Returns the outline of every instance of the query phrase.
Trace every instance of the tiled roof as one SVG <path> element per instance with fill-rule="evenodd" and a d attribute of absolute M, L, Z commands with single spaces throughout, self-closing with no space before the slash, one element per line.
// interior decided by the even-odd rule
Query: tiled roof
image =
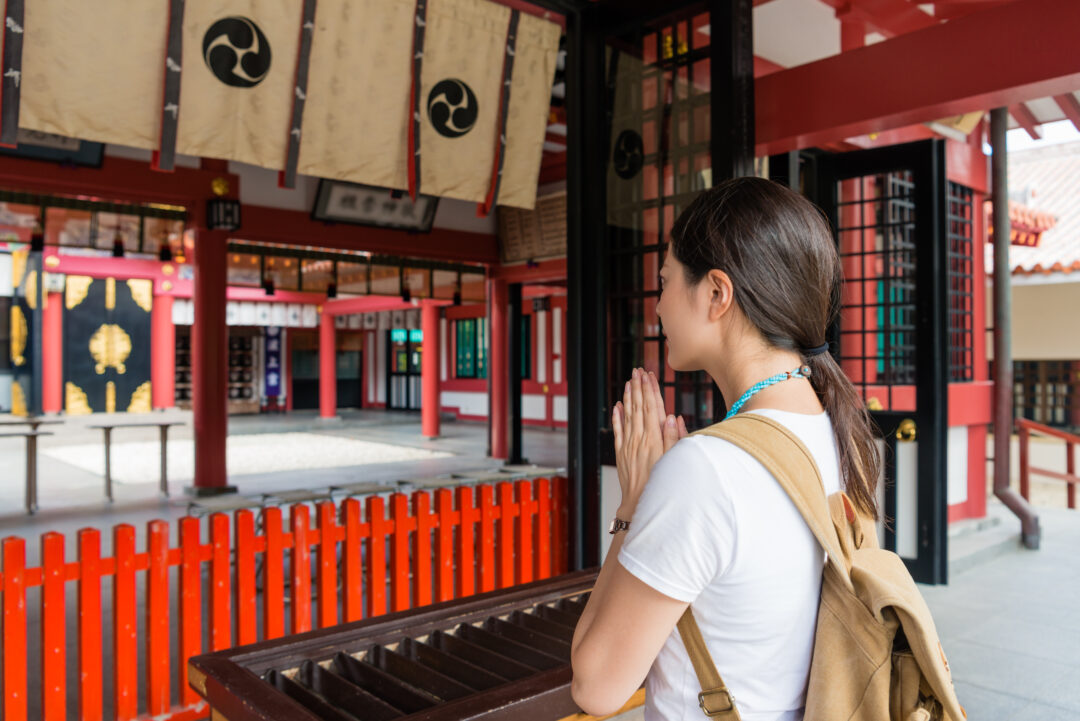
<path fill-rule="evenodd" d="M 1022 215 L 1025 222 L 1037 223 L 1051 216 L 1057 219 L 1053 226 L 1043 231 L 1037 247 L 1010 246 L 1010 263 L 1013 275 L 1068 273 L 1080 270 L 1080 141 L 1009 153 L 1008 166 L 1010 195 L 1014 198 L 1020 197 L 1031 213 Z M 992 245 L 986 244 L 986 266 L 988 274 L 992 269 Z M 1018 220 L 1010 202 L 1010 215 L 1015 225 Z"/>

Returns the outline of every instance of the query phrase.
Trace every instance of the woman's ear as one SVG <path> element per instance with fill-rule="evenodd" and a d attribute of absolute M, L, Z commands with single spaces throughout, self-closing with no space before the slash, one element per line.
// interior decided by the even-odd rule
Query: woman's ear
<path fill-rule="evenodd" d="M 727 273 L 717 269 L 712 269 L 708 274 L 703 285 L 708 289 L 709 297 L 709 303 L 708 314 L 709 320 L 718 320 L 728 312 L 733 302 L 733 285 Z"/>

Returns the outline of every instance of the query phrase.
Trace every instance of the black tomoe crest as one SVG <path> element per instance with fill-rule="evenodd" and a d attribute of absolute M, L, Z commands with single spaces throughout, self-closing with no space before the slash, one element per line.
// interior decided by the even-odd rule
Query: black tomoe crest
<path fill-rule="evenodd" d="M 633 178 L 641 169 L 643 165 L 643 144 L 641 136 L 634 130 L 628 129 L 621 132 L 617 137 L 613 151 L 612 160 L 615 172 L 620 178 L 627 179 Z"/>
<path fill-rule="evenodd" d="M 203 57 L 208 67 L 221 82 L 234 87 L 253 87 L 263 80 L 268 73 L 271 61 L 271 50 L 265 35 L 253 21 L 245 17 L 231 16 L 216 21 L 205 33 L 203 41 Z"/>
<path fill-rule="evenodd" d="M 477 120 L 479 111 L 477 98 L 469 86 L 457 79 L 447 79 L 437 83 L 430 92 L 427 103 L 429 120 L 436 131 L 444 137 L 454 138 L 462 136 L 471 130 Z"/>

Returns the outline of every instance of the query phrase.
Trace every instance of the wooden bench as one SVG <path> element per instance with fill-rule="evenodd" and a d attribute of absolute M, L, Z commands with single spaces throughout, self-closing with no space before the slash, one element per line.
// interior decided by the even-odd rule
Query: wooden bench
<path fill-rule="evenodd" d="M 103 423 L 90 425 L 89 427 L 102 429 L 104 433 L 105 455 L 105 494 L 109 501 L 113 501 L 113 496 L 111 470 L 111 438 L 112 430 L 118 428 L 153 427 L 159 427 L 161 448 L 160 457 L 160 490 L 165 496 L 169 496 L 167 484 L 167 445 L 168 427 L 176 425 L 184 425 L 179 421 L 152 421 L 150 422 L 128 423 Z"/>
<path fill-rule="evenodd" d="M 26 439 L 26 465 L 25 502 L 27 513 L 32 514 L 38 509 L 37 498 L 37 438 L 42 436 L 53 435 L 53 432 L 34 430 L 29 431 L 0 433 L 0 438 L 7 438 L 22 437 Z"/>

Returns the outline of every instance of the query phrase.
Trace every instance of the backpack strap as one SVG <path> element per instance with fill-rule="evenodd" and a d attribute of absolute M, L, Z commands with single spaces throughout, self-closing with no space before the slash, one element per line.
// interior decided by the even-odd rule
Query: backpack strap
<path fill-rule="evenodd" d="M 821 476 L 813 457 L 801 440 L 780 423 L 764 416 L 747 413 L 698 431 L 691 435 L 709 435 L 726 440 L 740 447 L 756 459 L 773 475 L 788 494 L 841 577 L 850 585 L 850 574 L 839 545 L 837 535 L 832 522 Z M 677 625 L 702 689 L 699 695 L 699 704 L 706 716 L 720 718 L 724 721 L 740 721 L 734 697 L 726 687 L 707 648 L 691 609 L 688 605 Z"/>
<path fill-rule="evenodd" d="M 699 704 L 705 715 L 725 721 L 741 721 L 735 698 L 726 687 L 705 644 L 704 640 L 689 605 L 677 625 L 681 637 L 687 650 L 702 689 L 698 696 Z"/>

